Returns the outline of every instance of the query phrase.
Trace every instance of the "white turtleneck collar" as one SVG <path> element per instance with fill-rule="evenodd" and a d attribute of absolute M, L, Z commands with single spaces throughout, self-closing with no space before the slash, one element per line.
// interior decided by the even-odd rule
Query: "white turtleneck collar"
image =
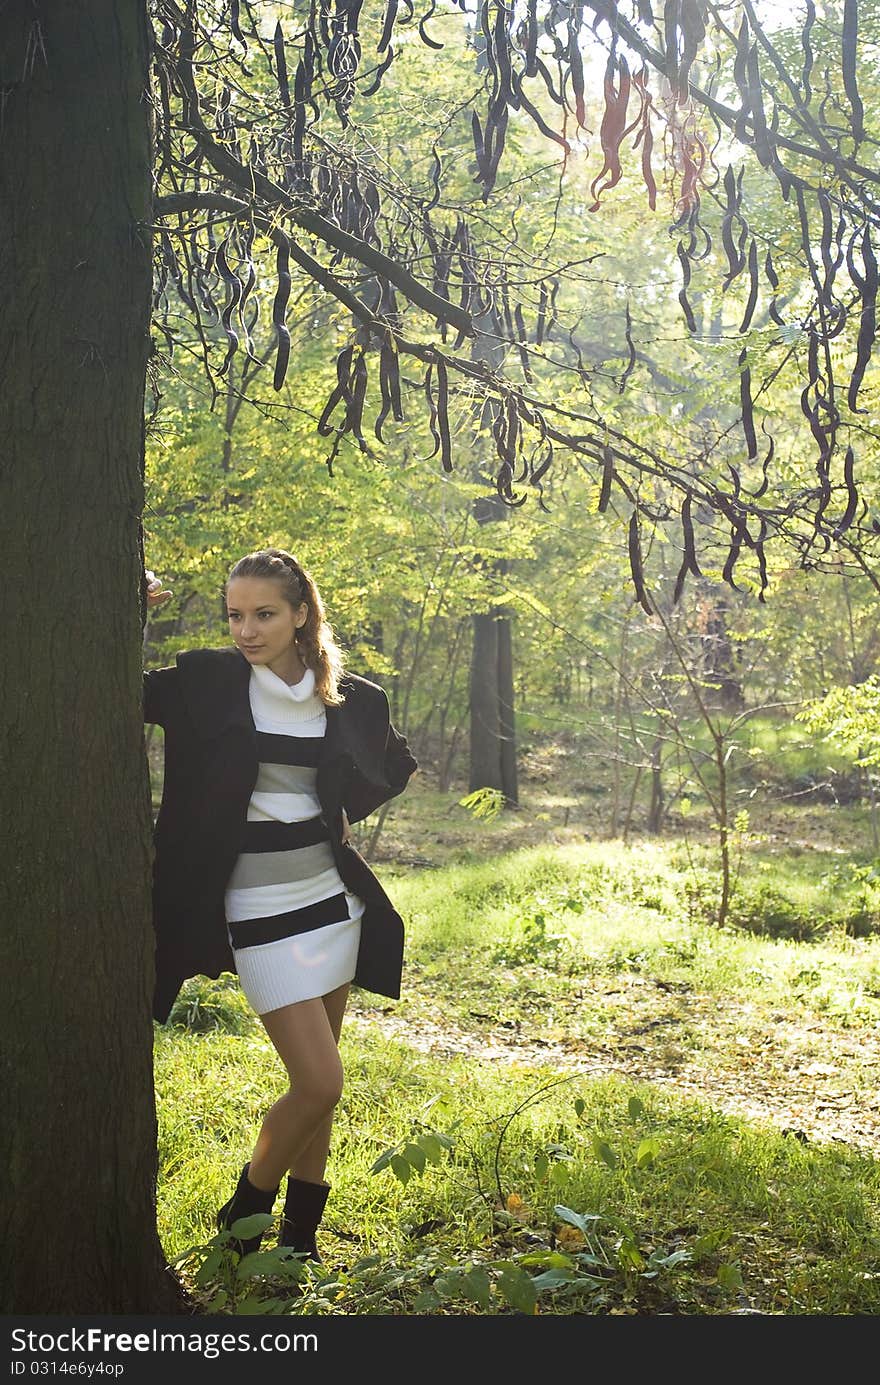
<path fill-rule="evenodd" d="M 251 665 L 250 695 L 252 710 L 263 719 L 278 722 L 299 722 L 313 719 L 325 711 L 324 704 L 315 691 L 315 673 L 309 667 L 300 681 L 292 686 L 267 667 L 262 665 Z"/>

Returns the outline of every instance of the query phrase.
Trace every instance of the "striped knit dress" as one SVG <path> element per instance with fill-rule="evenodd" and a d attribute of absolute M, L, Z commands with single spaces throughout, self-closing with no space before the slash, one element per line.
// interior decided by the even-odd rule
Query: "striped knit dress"
<path fill-rule="evenodd" d="M 240 854 L 226 888 L 225 903 L 229 939 L 242 989 L 257 1014 L 323 995 L 354 978 L 364 902 L 346 891 L 336 867 L 315 787 L 317 764 L 326 725 L 325 706 L 315 691 L 314 671 L 308 669 L 300 683 L 291 686 L 265 666 L 253 665 L 248 693 L 257 735 L 259 772 L 249 805 Z"/>

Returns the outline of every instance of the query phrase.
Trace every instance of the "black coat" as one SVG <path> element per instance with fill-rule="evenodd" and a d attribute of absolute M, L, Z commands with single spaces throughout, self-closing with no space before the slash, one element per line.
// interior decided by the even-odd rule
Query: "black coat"
<path fill-rule="evenodd" d="M 195 650 L 177 655 L 176 666 L 144 672 L 144 720 L 162 725 L 165 732 L 164 792 L 154 832 L 153 913 L 156 936 L 155 1019 L 165 1022 L 183 981 L 198 974 L 214 977 L 236 969 L 228 941 L 224 904 L 225 888 L 236 862 L 250 797 L 258 776 L 256 733 L 249 701 L 250 663 L 236 647 L 217 650 Z M 387 696 L 378 685 L 348 673 L 340 681 L 344 704 L 326 707 L 326 731 L 317 768 L 316 789 L 337 867 L 345 887 L 365 901 L 355 985 L 396 999 L 399 995 L 403 953 L 403 922 L 370 867 L 352 845 L 342 843 L 342 809 L 353 824 L 402 791 L 417 766 L 404 737 L 391 726 Z"/>

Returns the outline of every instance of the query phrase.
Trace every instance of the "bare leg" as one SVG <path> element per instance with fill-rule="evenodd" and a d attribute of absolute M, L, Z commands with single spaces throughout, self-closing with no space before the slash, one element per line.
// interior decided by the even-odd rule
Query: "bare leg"
<path fill-rule="evenodd" d="M 300 1002 L 271 1011 L 260 1017 L 290 1077 L 292 1089 L 275 1103 L 265 1117 L 250 1162 L 248 1178 L 256 1188 L 270 1189 L 278 1186 L 284 1173 L 297 1165 L 314 1141 L 317 1148 L 307 1163 L 311 1169 L 320 1165 L 319 1178 L 309 1181 L 320 1181 L 326 1159 L 334 1109 L 341 1095 L 343 1076 L 337 1041 L 348 990 L 347 984 L 325 997 Z"/>
<path fill-rule="evenodd" d="M 329 1151 L 331 1133 L 335 1113 L 331 1113 L 319 1127 L 309 1143 L 302 1151 L 290 1168 L 291 1175 L 307 1182 L 318 1183 L 323 1182 Z M 328 1019 L 337 1044 L 339 1039 L 350 987 L 346 984 L 323 997 Z"/>

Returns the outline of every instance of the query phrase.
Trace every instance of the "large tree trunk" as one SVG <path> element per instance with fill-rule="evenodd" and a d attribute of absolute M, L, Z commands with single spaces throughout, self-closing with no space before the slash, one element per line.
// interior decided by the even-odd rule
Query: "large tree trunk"
<path fill-rule="evenodd" d="M 149 335 L 151 257 L 147 15 L 144 0 L 6 0 L 0 58 L 3 116 L 0 162 L 0 297 L 4 306 L 0 408 L 0 546 L 5 558 L 2 698 L 4 811 L 0 841 L 3 1001 L 0 1010 L 3 1096 L 0 1137 L 2 1180 L 0 1310 L 7 1314 L 170 1313 L 181 1304 L 180 1288 L 166 1266 L 155 1228 L 156 1124 L 152 1067 L 151 811 L 142 726 L 140 597 L 143 565 L 139 522 L 143 497 L 143 394 Z"/>

